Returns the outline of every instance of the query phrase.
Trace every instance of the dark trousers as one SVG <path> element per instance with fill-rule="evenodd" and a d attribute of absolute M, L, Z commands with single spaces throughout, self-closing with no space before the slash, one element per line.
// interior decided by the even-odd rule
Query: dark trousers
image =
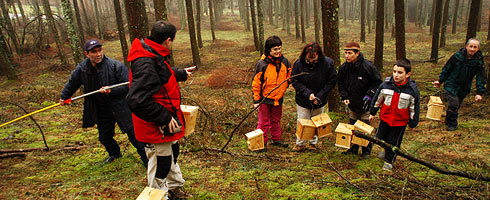
<path fill-rule="evenodd" d="M 462 104 L 465 97 L 466 96 L 458 96 L 451 93 L 446 90 L 446 98 L 448 102 L 448 108 L 446 114 L 445 124 L 449 127 L 453 127 L 456 128 L 458 124 L 457 121 L 458 115 L 458 111 Z"/>
<path fill-rule="evenodd" d="M 144 163 L 146 165 L 148 161 L 144 148 L 144 144 L 136 140 L 133 126 L 131 120 L 126 120 L 116 116 L 111 110 L 109 106 L 97 105 L 97 125 L 99 133 L 99 140 L 104 146 L 109 155 L 113 156 L 121 154 L 119 145 L 118 145 L 116 140 L 113 138 L 115 134 L 115 123 L 117 122 L 120 128 L 123 132 L 127 134 L 128 138 L 131 143 L 136 149 L 141 159 Z"/>
<path fill-rule="evenodd" d="M 362 147 L 362 154 L 366 154 L 369 155 L 371 153 L 372 147 L 374 145 L 370 141 L 366 147 Z M 355 144 L 352 144 L 351 148 L 348 150 L 357 153 L 359 149 L 359 145 Z M 351 119 L 350 120 L 350 124 L 353 125 L 354 125 L 357 120 Z M 368 120 L 360 120 L 369 125 L 370 124 Z"/>
<path fill-rule="evenodd" d="M 406 124 L 405 126 L 400 126 L 392 127 L 382 120 L 380 120 L 380 123 L 376 133 L 376 137 L 390 144 L 399 148 L 400 148 L 403 137 L 406 128 Z M 384 157 L 385 162 L 392 163 L 396 160 L 396 154 L 391 150 L 393 149 L 385 149 L 385 159 Z"/>

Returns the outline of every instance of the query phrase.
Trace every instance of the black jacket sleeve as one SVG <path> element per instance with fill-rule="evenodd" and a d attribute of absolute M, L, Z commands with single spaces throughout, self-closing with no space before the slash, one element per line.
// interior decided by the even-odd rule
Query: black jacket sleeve
<path fill-rule="evenodd" d="M 182 81 L 186 81 L 187 79 L 187 73 L 184 69 L 180 69 L 176 67 L 172 67 L 173 72 L 174 71 L 176 79 L 178 82 Z"/>
<path fill-rule="evenodd" d="M 326 74 L 324 74 L 327 81 L 327 82 L 325 85 L 316 95 L 318 97 L 323 101 L 327 99 L 328 97 L 329 92 L 331 91 L 337 82 L 337 73 L 335 69 L 333 60 L 329 59 L 326 58 L 324 63 L 323 61 L 323 63 L 327 69 L 326 72 Z"/>
<path fill-rule="evenodd" d="M 161 81 L 154 67 L 155 63 L 152 58 L 138 58 L 132 62 L 132 82 L 126 97 L 130 110 L 137 116 L 147 122 L 153 122 L 160 126 L 168 124 L 171 119 L 171 113 L 162 105 L 154 101 L 152 96 L 159 91 L 162 85 Z"/>
<path fill-rule="evenodd" d="M 339 81 L 338 82 L 338 88 L 340 93 L 341 99 L 341 100 L 345 100 L 349 98 L 348 97 L 347 85 L 345 85 L 345 81 L 347 78 L 347 76 L 345 70 L 345 66 L 341 66 L 339 69 L 338 76 Z"/>
<path fill-rule="evenodd" d="M 419 122 L 420 108 L 420 95 L 419 91 L 417 87 L 414 82 L 413 86 L 412 84 L 411 86 L 415 94 L 414 106 L 414 110 L 415 112 L 413 118 L 411 117 L 410 116 L 408 124 L 411 128 L 415 128 L 418 124 Z"/>
<path fill-rule="evenodd" d="M 296 92 L 302 96 L 307 99 L 309 99 L 309 96 L 314 92 L 308 88 L 307 87 L 302 80 L 304 80 L 301 76 L 297 76 L 297 77 L 292 78 L 292 85 Z M 294 63 L 291 74 L 292 76 L 298 74 L 302 72 L 300 60 L 299 59 Z"/>
<path fill-rule="evenodd" d="M 127 82 L 129 81 L 129 71 L 127 67 L 123 64 L 120 62 L 115 60 L 111 60 L 111 67 L 114 67 L 114 73 L 113 75 L 117 83 L 115 84 Z M 129 89 L 129 87 L 127 86 L 121 86 L 123 87 L 119 87 L 111 89 L 111 93 L 109 93 L 109 95 L 114 96 L 122 96 L 127 94 Z"/>
<path fill-rule="evenodd" d="M 77 66 L 70 76 L 69 80 L 68 81 L 65 85 L 64 88 L 61 93 L 60 98 L 61 99 L 66 100 L 72 97 L 73 94 L 79 89 L 82 84 L 81 75 L 82 72 L 81 67 L 82 66 L 78 65 Z"/>
<path fill-rule="evenodd" d="M 373 97 L 381 83 L 383 82 L 380 74 L 376 67 L 371 63 L 367 61 L 365 62 L 369 63 L 369 69 L 370 75 L 368 76 L 369 78 L 369 82 L 372 83 L 369 88 L 366 94 L 364 95 L 367 95 L 371 97 Z"/>

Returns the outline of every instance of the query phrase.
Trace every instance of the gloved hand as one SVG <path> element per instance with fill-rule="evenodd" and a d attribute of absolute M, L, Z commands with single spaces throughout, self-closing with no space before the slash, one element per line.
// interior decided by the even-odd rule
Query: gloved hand
<path fill-rule="evenodd" d="M 367 95 L 363 97 L 363 110 L 366 112 L 370 111 L 369 110 L 370 105 L 372 98 L 369 96 Z"/>

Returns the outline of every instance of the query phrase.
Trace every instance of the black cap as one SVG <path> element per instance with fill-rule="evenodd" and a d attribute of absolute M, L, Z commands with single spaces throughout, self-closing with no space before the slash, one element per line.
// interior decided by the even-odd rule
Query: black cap
<path fill-rule="evenodd" d="M 85 44 L 84 46 L 84 50 L 87 51 L 89 51 L 95 47 L 99 46 L 103 46 L 102 45 L 98 40 L 88 40 Z"/>

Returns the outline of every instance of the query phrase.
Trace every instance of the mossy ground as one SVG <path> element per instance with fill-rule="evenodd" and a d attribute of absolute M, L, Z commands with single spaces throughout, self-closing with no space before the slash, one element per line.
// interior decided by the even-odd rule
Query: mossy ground
<path fill-rule="evenodd" d="M 321 138 L 317 152 L 295 153 L 283 148 L 269 147 L 266 153 L 248 152 L 244 134 L 256 128 L 256 113 L 250 116 L 237 131 L 227 149 L 228 153 L 219 153 L 206 149 L 223 147 L 231 131 L 252 108 L 251 85 L 254 65 L 260 55 L 253 49 L 253 38 L 251 32 L 243 31 L 237 18 L 225 16 L 217 27 L 228 25 L 215 33 L 218 40 L 212 42 L 209 29 L 202 30 L 204 46 L 200 51 L 202 64 L 189 81 L 181 83 L 184 104 L 198 105 L 202 108 L 195 133 L 181 141 L 181 152 L 179 161 L 186 183 L 185 189 L 197 199 L 425 199 L 490 199 L 489 183 L 443 175 L 405 159 L 399 158 L 392 173 L 381 170 L 383 162 L 375 156 L 381 149 L 375 145 L 372 155 L 367 158 L 341 155 L 342 149 L 334 146 L 334 137 Z M 53 149 L 69 146 L 84 146 L 78 151 L 39 151 L 27 153 L 25 158 L 9 158 L 0 160 L 1 188 L 0 199 L 135 199 L 147 184 L 145 169 L 141 164 L 137 154 L 124 135 L 118 128 L 116 139 L 120 144 L 124 156 L 111 164 L 102 163 L 107 154 L 97 138 L 97 129 L 81 129 L 82 101 L 78 101 L 69 106 L 55 108 L 33 116 L 43 129 L 49 146 Z M 419 30 L 410 22 L 407 26 L 407 55 L 413 64 L 412 78 L 417 81 L 422 96 L 421 123 L 416 129 L 407 129 L 404 138 L 402 148 L 417 156 L 453 170 L 458 169 L 486 176 L 490 176 L 490 140 L 488 96 L 484 96 L 484 101 L 476 103 L 472 100 L 473 93 L 466 99 L 461 111 L 460 126 L 456 132 L 446 132 L 443 123 L 425 119 L 426 104 L 430 95 L 441 95 L 441 90 L 432 87 L 430 82 L 436 80 L 443 65 L 455 51 L 463 46 L 464 32 L 447 35 L 447 46 L 439 50 L 439 55 L 444 57 L 436 64 L 422 62 L 430 58 L 431 37 L 427 28 Z M 20 60 L 22 64 L 18 71 L 21 78 L 16 81 L 7 81 L 3 76 L 0 81 L 0 122 L 5 122 L 23 114 L 21 110 L 5 102 L 20 104 L 30 112 L 56 103 L 60 92 L 72 69 L 52 71 L 49 65 L 56 64 L 58 58 L 34 59 L 27 56 Z M 25 119 L 0 129 L 0 149 L 43 147 L 43 143 L 38 129 L 32 121 Z M 296 114 L 294 99 L 294 91 L 291 86 L 286 93 L 283 109 L 282 126 L 284 140 L 292 146 L 295 140 Z M 304 44 L 281 29 L 266 25 L 265 36 L 278 35 L 283 41 L 283 54 L 293 63 L 298 57 Z M 174 46 L 175 64 L 179 67 L 191 66 L 192 61 L 188 32 L 178 31 Z M 389 76 L 395 59 L 395 41 L 388 29 L 385 38 L 385 48 L 383 77 Z M 344 24 L 340 22 L 340 44 L 360 38 L 358 24 Z M 122 60 L 118 41 L 103 41 L 106 56 Z M 361 44 L 365 57 L 371 61 L 374 56 L 374 30 L 366 36 L 367 42 Z M 331 113 L 334 129 L 338 123 L 348 121 L 344 112 Z M 313 26 L 307 29 L 307 41 L 313 40 Z M 337 174 L 336 170 L 359 188 L 353 187 Z"/>

